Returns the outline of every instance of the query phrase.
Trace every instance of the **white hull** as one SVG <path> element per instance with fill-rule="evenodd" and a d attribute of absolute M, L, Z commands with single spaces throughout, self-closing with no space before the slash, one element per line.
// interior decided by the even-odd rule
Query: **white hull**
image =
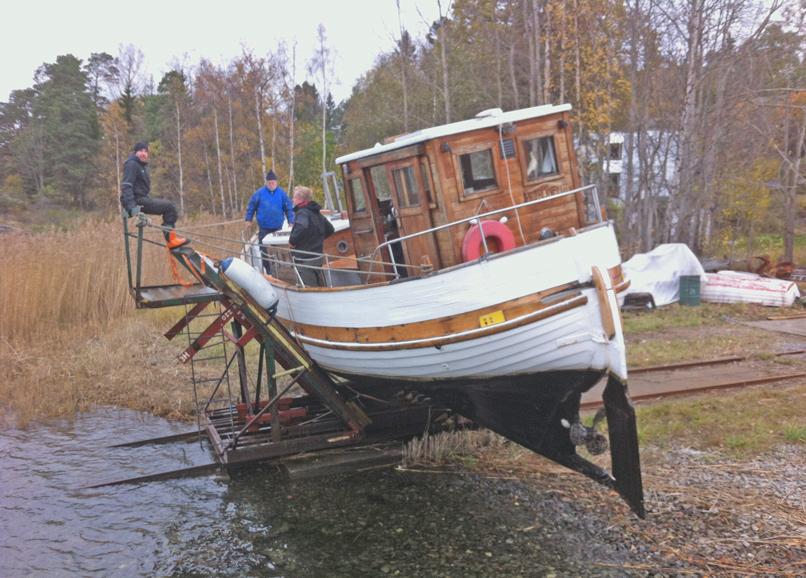
<path fill-rule="evenodd" d="M 329 290 L 301 290 L 277 284 L 280 301 L 277 313 L 317 363 L 335 373 L 367 376 L 400 381 L 435 381 L 518 376 L 551 371 L 610 371 L 626 379 L 624 344 L 618 313 L 618 302 L 607 271 L 621 264 L 612 226 L 598 226 L 568 237 L 493 256 L 485 261 L 470 263 L 426 277 L 390 284 Z M 541 292 L 571 286 L 545 300 L 538 311 L 520 311 L 490 326 L 479 326 L 441 333 L 410 336 L 411 328 L 434 327 L 449 317 L 462 316 L 475 320 L 474 312 L 506 304 Z M 332 328 L 374 331 L 375 339 L 359 341 L 312 335 L 309 327 Z M 601 294 L 591 285 L 594 266 L 605 274 Z M 609 334 L 602 320 L 608 316 L 616 321 Z"/>

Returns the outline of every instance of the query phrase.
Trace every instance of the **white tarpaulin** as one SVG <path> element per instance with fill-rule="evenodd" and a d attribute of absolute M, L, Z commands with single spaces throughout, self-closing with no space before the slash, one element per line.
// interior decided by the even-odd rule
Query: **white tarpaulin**
<path fill-rule="evenodd" d="M 657 307 L 679 301 L 679 276 L 700 276 L 702 285 L 706 280 L 705 271 L 697 258 L 685 244 L 663 244 L 647 253 L 637 254 L 622 265 L 624 276 L 631 282 L 627 293 L 651 293 Z"/>
<path fill-rule="evenodd" d="M 707 274 L 707 281 L 701 288 L 701 297 L 703 301 L 719 303 L 754 303 L 766 306 L 787 307 L 792 306 L 794 302 L 800 295 L 797 284 L 792 281 L 764 277 L 755 274 L 731 271 L 721 271 L 717 273 Z"/>

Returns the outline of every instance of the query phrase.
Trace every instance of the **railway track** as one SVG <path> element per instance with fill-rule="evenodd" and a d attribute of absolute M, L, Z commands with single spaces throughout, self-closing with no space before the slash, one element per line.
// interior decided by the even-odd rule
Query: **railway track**
<path fill-rule="evenodd" d="M 758 360 L 749 356 L 732 356 L 720 358 L 630 369 L 630 396 L 633 402 L 637 403 L 669 397 L 687 395 L 709 391 L 742 387 L 806 377 L 806 371 L 771 374 L 757 368 L 741 367 L 740 363 Z M 581 409 L 594 409 L 602 406 L 601 395 L 604 384 L 600 383 L 582 396 Z M 775 357 L 793 356 L 806 354 L 806 349 L 775 353 Z"/>

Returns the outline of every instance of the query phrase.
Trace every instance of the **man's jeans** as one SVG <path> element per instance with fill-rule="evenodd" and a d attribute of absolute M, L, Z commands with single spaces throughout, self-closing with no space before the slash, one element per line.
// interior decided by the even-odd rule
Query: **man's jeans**
<path fill-rule="evenodd" d="M 266 274 L 271 275 L 271 264 L 269 260 L 268 249 L 262 245 L 263 239 L 265 236 L 278 230 L 277 228 L 273 229 L 266 229 L 260 228 L 258 235 L 258 241 L 260 244 L 260 251 L 261 251 L 263 267 Z"/>

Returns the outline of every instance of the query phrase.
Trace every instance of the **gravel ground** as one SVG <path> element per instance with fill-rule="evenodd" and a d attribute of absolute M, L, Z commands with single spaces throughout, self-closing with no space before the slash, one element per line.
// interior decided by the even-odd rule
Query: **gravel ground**
<path fill-rule="evenodd" d="M 704 452 L 683 448 L 662 452 L 653 448 L 645 448 L 642 455 L 647 517 L 644 521 L 633 515 L 619 498 L 578 475 L 568 474 L 542 460 L 519 472 L 510 471 L 520 483 L 502 485 L 515 495 L 526 490 L 530 507 L 535 509 L 535 525 L 522 530 L 548 541 L 558 533 L 566 537 L 564 545 L 569 555 L 587 562 L 586 575 L 677 576 L 806 576 L 806 486 L 803 481 L 806 462 L 806 452 L 802 446 L 780 446 L 762 457 L 746 461 L 731 460 L 715 452 Z M 498 480 L 507 477 L 501 469 Z"/>

